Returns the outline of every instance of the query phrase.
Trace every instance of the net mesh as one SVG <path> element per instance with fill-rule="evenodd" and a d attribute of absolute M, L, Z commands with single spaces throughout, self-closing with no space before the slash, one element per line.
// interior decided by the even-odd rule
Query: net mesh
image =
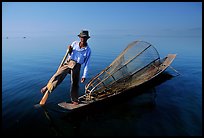
<path fill-rule="evenodd" d="M 88 92 L 97 94 L 98 93 L 110 91 L 110 89 L 115 88 L 122 89 L 122 87 L 127 87 L 127 83 L 123 83 L 131 79 L 130 76 L 135 76 L 142 75 L 145 70 L 145 68 L 149 66 L 152 63 L 159 62 L 160 58 L 158 53 L 156 49 L 149 43 L 142 41 L 135 41 L 130 44 L 123 51 L 107 68 L 102 71 L 92 79 L 87 84 L 85 88 Z"/>

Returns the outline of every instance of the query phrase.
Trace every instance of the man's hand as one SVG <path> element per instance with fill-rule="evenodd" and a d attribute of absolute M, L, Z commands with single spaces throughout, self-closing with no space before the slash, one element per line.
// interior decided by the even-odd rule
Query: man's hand
<path fill-rule="evenodd" d="M 81 78 L 81 83 L 83 83 L 86 79 L 87 78 Z"/>
<path fill-rule="evenodd" d="M 68 53 L 71 54 L 73 49 L 70 44 L 68 47 Z"/>

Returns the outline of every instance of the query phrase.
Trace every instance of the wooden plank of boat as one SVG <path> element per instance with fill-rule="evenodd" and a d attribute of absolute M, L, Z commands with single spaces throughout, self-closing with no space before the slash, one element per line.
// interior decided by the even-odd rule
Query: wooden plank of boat
<path fill-rule="evenodd" d="M 63 102 L 59 103 L 58 102 L 58 106 L 59 106 L 65 109 L 70 110 L 76 109 L 87 105 L 88 104 L 82 103 L 78 103 L 80 104 L 75 105 L 71 103 Z"/>

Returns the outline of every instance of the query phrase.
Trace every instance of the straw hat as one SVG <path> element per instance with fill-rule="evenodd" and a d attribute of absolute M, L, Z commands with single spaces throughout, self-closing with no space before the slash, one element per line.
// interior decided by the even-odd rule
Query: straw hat
<path fill-rule="evenodd" d="M 87 30 L 82 30 L 78 36 L 81 37 L 85 37 L 90 38 L 89 33 Z"/>

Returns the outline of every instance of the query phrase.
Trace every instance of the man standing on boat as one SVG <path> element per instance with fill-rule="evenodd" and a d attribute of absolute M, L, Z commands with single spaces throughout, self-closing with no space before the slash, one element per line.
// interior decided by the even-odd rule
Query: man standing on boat
<path fill-rule="evenodd" d="M 91 53 L 91 50 L 87 42 L 88 39 L 90 38 L 89 33 L 87 30 L 82 30 L 79 35 L 80 41 L 75 41 L 70 45 L 68 47 L 68 58 L 66 62 L 62 65 L 52 77 L 49 81 L 46 86 L 41 89 L 41 93 L 43 93 L 44 94 L 47 90 L 49 94 L 62 82 L 68 73 L 71 74 L 71 85 L 70 92 L 71 100 L 74 105 L 77 105 L 79 101 L 78 102 L 79 91 L 78 93 L 79 87 L 80 71 L 82 63 L 84 65 L 83 74 L 81 79 L 81 83 L 82 83 L 86 80 L 88 71 Z"/>

